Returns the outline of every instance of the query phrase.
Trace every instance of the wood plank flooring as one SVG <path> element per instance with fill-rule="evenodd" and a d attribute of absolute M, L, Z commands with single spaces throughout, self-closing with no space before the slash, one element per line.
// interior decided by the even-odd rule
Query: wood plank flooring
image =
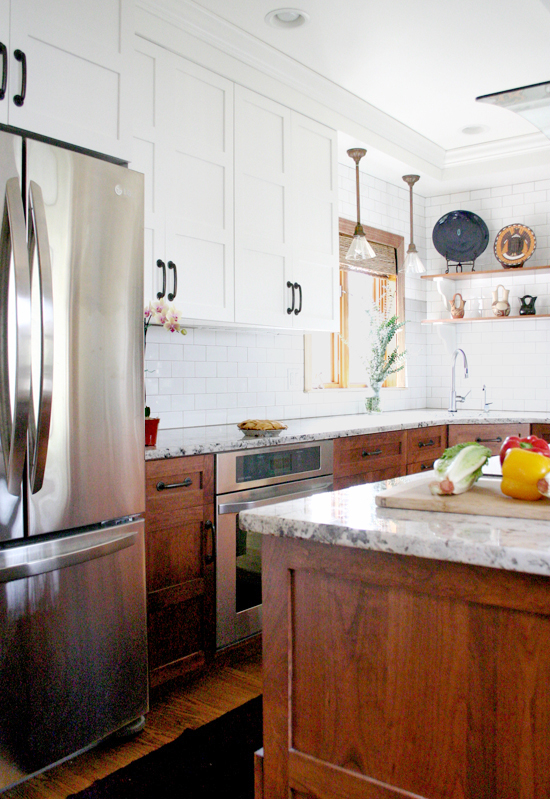
<path fill-rule="evenodd" d="M 176 738 L 187 727 L 195 728 L 214 719 L 260 694 L 262 690 L 261 655 L 258 650 L 244 654 L 234 654 L 231 658 L 214 663 L 206 673 L 186 681 L 174 681 L 155 690 L 152 694 L 145 729 L 134 737 L 126 740 L 112 739 L 1 794 L 1 799 L 65 799 L 68 795 L 84 789 L 94 781 L 107 775 Z"/>

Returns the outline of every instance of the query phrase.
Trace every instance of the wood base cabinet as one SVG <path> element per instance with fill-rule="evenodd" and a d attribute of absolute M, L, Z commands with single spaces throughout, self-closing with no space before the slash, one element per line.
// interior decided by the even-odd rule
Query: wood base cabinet
<path fill-rule="evenodd" d="M 202 667 L 207 659 L 213 655 L 215 644 L 214 547 L 213 456 L 192 456 L 179 458 L 147 462 L 146 562 L 150 684 L 153 687 L 171 678 Z"/>
<path fill-rule="evenodd" d="M 368 551 L 267 535 L 263 545 L 263 633 L 264 719 L 263 798 L 274 799 L 290 796 L 301 799 L 481 799 L 547 799 L 550 795 L 550 578 L 495 569 Z"/>

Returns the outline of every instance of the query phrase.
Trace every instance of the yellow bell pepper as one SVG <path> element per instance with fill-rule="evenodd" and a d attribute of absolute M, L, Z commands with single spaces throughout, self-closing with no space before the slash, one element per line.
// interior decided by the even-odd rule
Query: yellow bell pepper
<path fill-rule="evenodd" d="M 550 458 L 538 453 L 519 448 L 508 450 L 502 465 L 502 476 L 501 489 L 504 494 L 517 499 L 534 501 L 541 499 L 542 495 L 537 486 L 537 482 L 550 473 Z"/>

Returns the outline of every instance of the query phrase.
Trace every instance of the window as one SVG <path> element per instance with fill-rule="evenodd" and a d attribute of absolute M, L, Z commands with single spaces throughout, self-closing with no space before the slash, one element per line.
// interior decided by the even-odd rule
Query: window
<path fill-rule="evenodd" d="M 358 266 L 346 261 L 345 256 L 355 229 L 355 223 L 340 217 L 340 333 L 312 333 L 305 336 L 306 389 L 367 387 L 368 383 L 365 363 L 369 349 L 368 319 L 367 313 L 374 305 L 389 316 L 395 314 L 402 320 L 404 316 L 404 276 L 398 271 L 404 256 L 404 242 L 403 237 L 365 226 L 365 233 L 376 253 L 376 257 Z M 405 375 L 403 370 L 390 376 L 383 386 L 405 386 Z M 404 328 L 397 333 L 397 345 L 400 352 L 405 349 Z"/>

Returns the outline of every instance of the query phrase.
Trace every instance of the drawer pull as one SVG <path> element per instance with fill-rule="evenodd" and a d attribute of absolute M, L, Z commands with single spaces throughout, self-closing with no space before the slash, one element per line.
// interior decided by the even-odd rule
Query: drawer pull
<path fill-rule="evenodd" d="M 421 464 L 420 469 L 421 471 L 433 469 L 433 465 Z"/>
<path fill-rule="evenodd" d="M 371 452 L 369 452 L 365 450 L 362 451 L 362 457 L 366 457 L 379 455 L 383 453 L 381 449 L 378 449 Z"/>
<path fill-rule="evenodd" d="M 434 446 L 434 442 L 435 443 L 431 438 L 429 441 L 425 442 L 420 441 L 418 444 L 419 449 L 420 448 Z"/>
<path fill-rule="evenodd" d="M 172 484 L 166 484 L 162 481 L 159 481 L 156 485 L 157 491 L 179 488 L 184 487 L 188 487 L 192 485 L 192 481 L 190 478 L 186 478 L 183 482 Z"/>
<path fill-rule="evenodd" d="M 476 443 L 489 443 L 493 442 L 496 443 L 501 443 L 503 439 L 501 438 L 503 437 L 498 436 L 498 437 L 491 439 L 483 439 L 479 437 L 475 439 Z"/>

